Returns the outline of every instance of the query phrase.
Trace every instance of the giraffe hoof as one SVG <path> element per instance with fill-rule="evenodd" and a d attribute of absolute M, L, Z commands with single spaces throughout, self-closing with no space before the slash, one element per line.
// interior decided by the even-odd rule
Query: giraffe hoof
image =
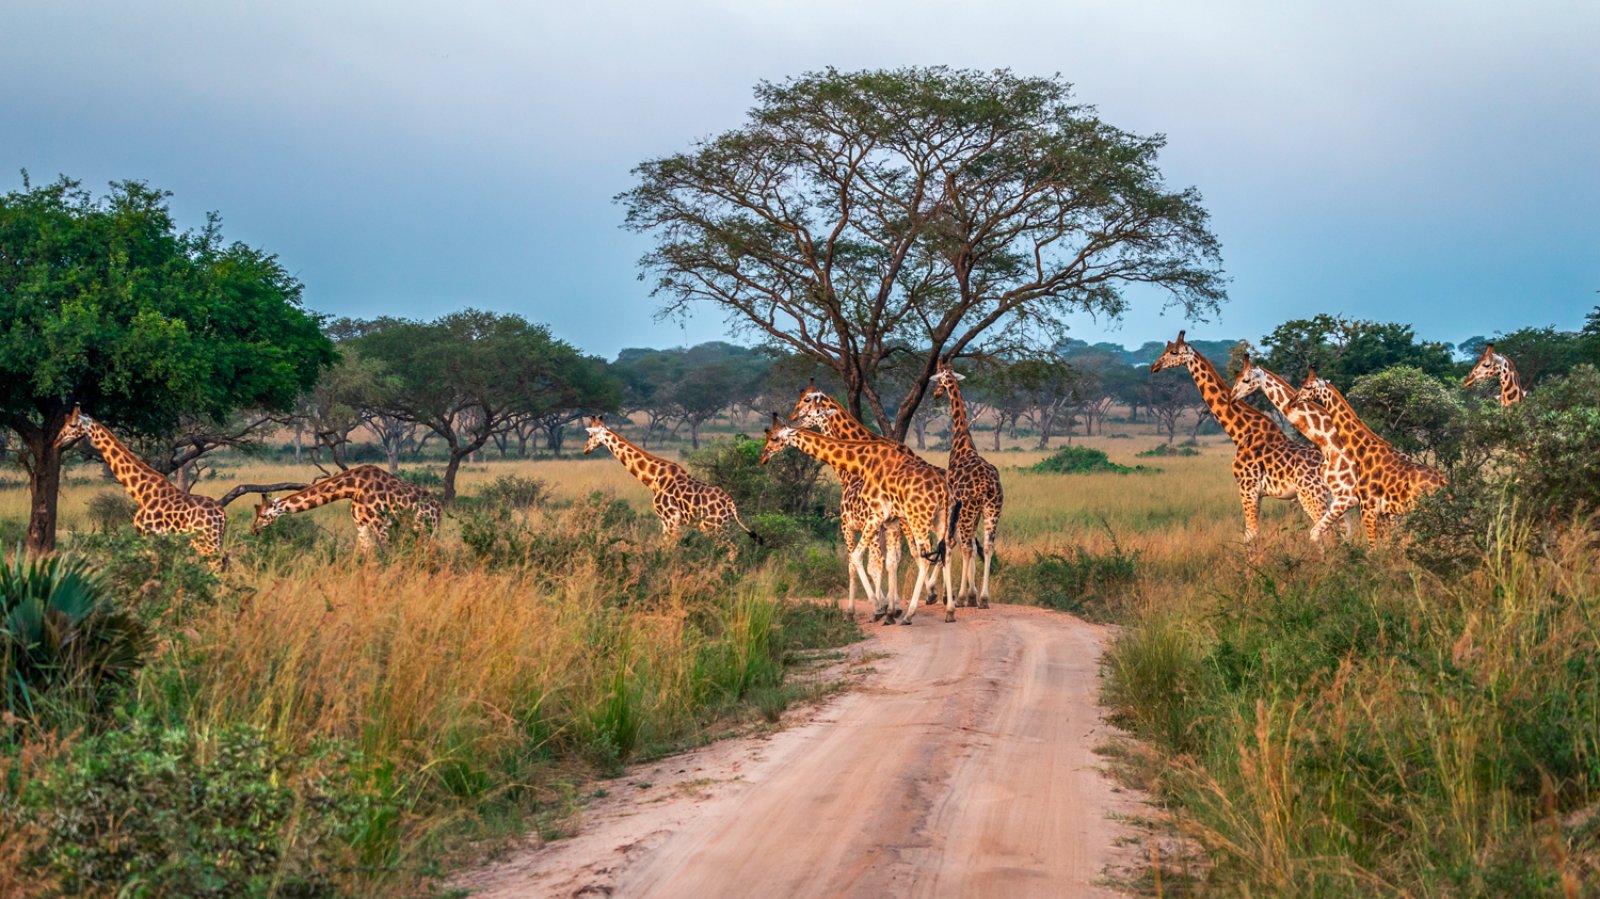
<path fill-rule="evenodd" d="M 899 620 L 898 623 L 901 625 L 908 626 L 912 624 L 911 618 L 907 617 Z"/>
<path fill-rule="evenodd" d="M 945 618 L 945 623 L 952 623 L 956 621 L 956 617 L 953 611 L 947 611 Z"/>
<path fill-rule="evenodd" d="M 885 618 L 887 614 L 887 610 L 880 609 L 874 612 L 871 620 L 874 622 L 880 621 L 881 619 Z"/>
<path fill-rule="evenodd" d="M 989 603 L 987 598 L 984 598 L 979 601 L 977 608 L 980 609 L 989 609 Z"/>

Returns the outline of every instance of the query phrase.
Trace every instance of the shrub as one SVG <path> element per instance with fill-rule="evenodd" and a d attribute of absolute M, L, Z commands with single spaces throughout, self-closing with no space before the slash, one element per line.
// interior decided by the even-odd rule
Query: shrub
<path fill-rule="evenodd" d="M 514 475 L 505 475 L 498 478 L 482 491 L 479 495 L 480 500 L 485 503 L 520 508 L 545 505 L 550 499 L 550 488 L 544 480 Z"/>
<path fill-rule="evenodd" d="M 359 767 L 360 757 L 326 742 L 299 757 L 275 748 L 257 728 L 232 724 L 204 734 L 139 720 L 75 744 L 65 759 L 26 787 L 18 812 L 50 837 L 24 864 L 39 876 L 57 878 L 66 893 L 97 891 L 119 884 L 131 894 L 200 897 L 281 896 L 331 896 L 345 893 L 332 875 L 382 858 L 392 842 L 393 809 L 360 785 L 351 770 Z"/>
<path fill-rule="evenodd" d="M 430 468 L 417 468 L 413 469 L 406 469 L 399 472 L 398 477 L 416 486 L 427 488 L 440 487 L 443 483 L 442 475 Z"/>
<path fill-rule="evenodd" d="M 9 564 L 0 565 L 0 694 L 6 711 L 20 718 L 60 717 L 47 723 L 81 723 L 82 714 L 96 714 L 116 685 L 126 682 L 142 663 L 147 645 L 146 632 L 139 622 L 114 605 L 107 584 L 80 560 L 27 556 L 19 550 Z"/>
<path fill-rule="evenodd" d="M 1050 456 L 1031 466 L 1028 470 L 1039 473 L 1085 473 L 1104 472 L 1129 473 L 1137 471 L 1146 472 L 1156 471 L 1142 466 L 1131 467 L 1112 462 L 1104 451 L 1084 446 L 1070 445 L 1060 449 Z"/>
<path fill-rule="evenodd" d="M 1412 366 L 1397 366 L 1358 377 L 1349 389 L 1349 400 L 1365 422 L 1398 449 L 1408 453 L 1424 455 L 1445 466 L 1453 464 L 1461 457 L 1465 409 L 1458 390 Z"/>
<path fill-rule="evenodd" d="M 91 535 L 77 539 L 73 548 L 94 564 L 114 594 L 123 598 L 137 617 L 144 622 L 161 622 L 160 631 L 170 632 L 196 609 L 215 605 L 218 583 L 216 575 L 196 557 L 186 535 L 161 536 L 121 533 L 107 535 Z"/>
<path fill-rule="evenodd" d="M 1008 592 L 1018 602 L 1034 604 L 1075 614 L 1093 621 L 1106 621 L 1112 619 L 1113 605 L 1123 599 L 1134 585 L 1139 568 L 1139 552 L 1123 550 L 1113 533 L 1109 552 L 1097 553 L 1081 545 L 1073 547 L 1070 553 L 1054 552 L 1036 552 L 1033 560 L 1001 569 Z"/>
<path fill-rule="evenodd" d="M 1146 450 L 1141 451 L 1135 455 L 1142 457 L 1191 457 L 1200 455 L 1200 451 L 1196 446 L 1188 444 L 1173 445 L 1163 443 Z"/>
<path fill-rule="evenodd" d="M 133 518 L 138 509 L 137 503 L 120 490 L 101 492 L 92 497 L 87 505 L 87 515 L 93 530 L 104 535 L 131 530 Z"/>
<path fill-rule="evenodd" d="M 823 464 L 800 451 L 787 451 L 774 456 L 765 467 L 758 464 L 764 443 L 744 435 L 711 444 L 693 453 L 688 460 L 689 467 L 696 476 L 727 491 L 742 514 L 778 512 L 797 517 L 827 517 L 837 523 L 838 489 L 832 482 L 822 478 Z"/>

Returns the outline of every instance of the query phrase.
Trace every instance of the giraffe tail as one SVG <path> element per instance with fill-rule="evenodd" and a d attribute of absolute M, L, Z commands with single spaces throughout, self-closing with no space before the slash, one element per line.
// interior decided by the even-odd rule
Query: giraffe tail
<path fill-rule="evenodd" d="M 745 525 L 735 512 L 734 519 L 741 529 L 759 546 L 765 546 L 765 540 L 757 533 Z"/>
<path fill-rule="evenodd" d="M 962 505 L 962 500 L 956 500 L 952 505 L 945 534 L 941 535 L 937 545 L 931 552 L 924 554 L 924 558 L 937 563 L 942 563 L 945 559 L 949 542 L 953 540 L 955 536 L 959 512 Z"/>

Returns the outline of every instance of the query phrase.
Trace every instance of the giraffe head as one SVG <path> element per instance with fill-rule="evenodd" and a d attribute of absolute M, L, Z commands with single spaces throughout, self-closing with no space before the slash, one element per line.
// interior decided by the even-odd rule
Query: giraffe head
<path fill-rule="evenodd" d="M 1176 341 L 1167 343 L 1166 348 L 1160 357 L 1151 364 L 1150 370 L 1152 374 L 1176 366 L 1187 366 L 1194 356 L 1195 350 L 1185 340 L 1185 330 L 1179 331 Z"/>
<path fill-rule="evenodd" d="M 1243 366 L 1233 387 L 1232 395 L 1237 400 L 1243 400 L 1254 392 L 1265 389 L 1267 382 L 1267 375 L 1265 369 L 1253 363 L 1252 358 L 1246 355 L 1243 360 Z"/>
<path fill-rule="evenodd" d="M 1292 403 L 1312 403 L 1326 407 L 1333 405 L 1334 388 L 1328 381 L 1318 376 L 1314 369 L 1308 369 L 1308 375 L 1293 399 Z"/>
<path fill-rule="evenodd" d="M 89 434 L 92 427 L 95 423 L 91 417 L 81 411 L 81 408 L 75 405 L 71 413 L 56 440 L 56 447 L 61 448 Z"/>
<path fill-rule="evenodd" d="M 759 464 L 764 465 L 774 456 L 786 448 L 798 429 L 781 421 L 778 413 L 774 412 L 772 416 L 771 425 L 766 429 L 765 434 L 766 441 L 759 459 Z"/>
<path fill-rule="evenodd" d="M 940 363 L 937 371 L 929 380 L 936 386 L 932 398 L 937 399 L 947 396 L 953 396 L 957 382 L 964 380 L 964 376 L 958 373 L 947 363 Z"/>
<path fill-rule="evenodd" d="M 592 416 L 586 420 L 586 429 L 588 436 L 583 452 L 590 455 L 597 447 L 607 444 L 607 437 L 610 432 L 600 416 Z"/>
<path fill-rule="evenodd" d="M 802 391 L 789 417 L 790 423 L 802 423 L 806 427 L 816 427 L 843 407 L 830 395 L 816 386 L 814 377 Z"/>
<path fill-rule="evenodd" d="M 1503 355 L 1496 353 L 1493 343 L 1486 343 L 1484 350 L 1478 361 L 1463 382 L 1463 387 L 1469 387 L 1485 381 L 1498 380 L 1509 364 L 1509 360 Z"/>
<path fill-rule="evenodd" d="M 253 534 L 258 533 L 286 512 L 280 499 L 263 496 L 263 501 L 255 506 L 255 516 L 250 529 Z"/>

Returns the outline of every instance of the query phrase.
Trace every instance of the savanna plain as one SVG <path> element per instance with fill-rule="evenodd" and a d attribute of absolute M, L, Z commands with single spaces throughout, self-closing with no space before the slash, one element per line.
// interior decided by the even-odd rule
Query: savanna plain
<path fill-rule="evenodd" d="M 60 506 L 65 560 L 87 559 L 130 605 L 90 638 L 107 659 L 93 672 L 44 692 L 6 687 L 6 726 L 17 749 L 1 761 L 0 895 L 103 892 L 147 855 L 154 895 L 443 894 L 448 872 L 478 863 L 519 833 L 557 841 L 581 827 L 583 807 L 629 766 L 732 734 L 782 727 L 795 710 L 838 691 L 843 649 L 877 634 L 841 608 L 846 576 L 828 475 L 815 482 L 816 512 L 781 512 L 765 485 L 788 476 L 755 466 L 760 423 L 722 419 L 703 450 L 680 453 L 696 471 L 736 471 L 741 512 L 768 543 L 744 546 L 733 561 L 700 535 L 664 544 L 643 490 L 607 455 L 505 461 L 490 453 L 462 469 L 459 500 L 435 541 L 403 541 L 361 558 L 344 504 L 286 518 L 252 537 L 248 500 L 229 506 L 229 567 L 216 575 L 190 561 L 182 542 L 134 538 L 118 486 L 88 462 L 69 468 Z M 1579 518 L 1535 533 L 1508 502 L 1447 566 L 1418 564 L 1402 539 L 1372 548 L 1358 540 L 1317 550 L 1294 503 L 1265 499 L 1261 537 L 1245 545 L 1226 436 L 1203 436 L 1183 454 L 1145 455 L 1165 443 L 1145 425 L 1111 423 L 1105 433 L 1072 441 L 1132 470 L 1037 471 L 1051 451 L 977 441 L 999 468 L 1007 495 L 992 596 L 1115 626 L 1101 666 L 1104 713 L 1130 735 L 1101 749 L 1123 783 L 1148 791 L 1148 866 L 1115 885 L 1141 895 L 1594 895 L 1600 888 L 1600 574 L 1593 525 Z M 306 480 L 315 470 L 278 454 L 221 457 L 197 492 L 219 494 L 224 484 Z M 15 551 L 28 497 L 20 478 L 0 480 L 0 527 L 11 577 L 36 564 Z M 960 627 L 985 611 L 961 608 L 955 625 L 924 614 L 911 630 Z M 423 461 L 402 467 L 425 486 L 438 466 Z"/>

